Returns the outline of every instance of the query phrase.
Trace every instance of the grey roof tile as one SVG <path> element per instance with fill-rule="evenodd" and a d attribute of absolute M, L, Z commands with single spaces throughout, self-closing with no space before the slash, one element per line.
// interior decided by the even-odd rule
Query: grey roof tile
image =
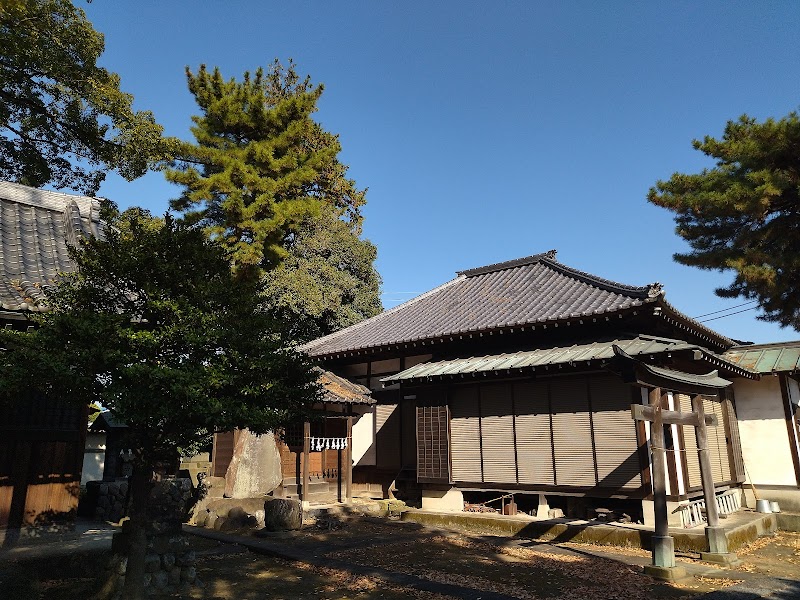
<path fill-rule="evenodd" d="M 75 266 L 68 254 L 67 244 L 75 245 L 81 237 L 98 234 L 100 225 L 99 210 L 99 201 L 95 198 L 41 190 L 0 180 L 0 309 L 7 311 L 36 311 L 44 309 L 45 288 L 53 283 L 58 274 L 74 270 Z"/>
<path fill-rule="evenodd" d="M 589 318 L 632 308 L 648 303 L 656 303 L 672 317 L 713 339 L 718 346 L 729 347 L 733 342 L 681 314 L 663 299 L 663 289 L 659 283 L 638 287 L 610 281 L 570 267 L 557 261 L 554 250 L 546 253 L 459 272 L 456 278 L 418 297 L 355 325 L 305 344 L 302 349 L 312 356 L 320 357 L 355 351 L 439 338 L 471 332 L 510 328 L 571 319 Z"/>

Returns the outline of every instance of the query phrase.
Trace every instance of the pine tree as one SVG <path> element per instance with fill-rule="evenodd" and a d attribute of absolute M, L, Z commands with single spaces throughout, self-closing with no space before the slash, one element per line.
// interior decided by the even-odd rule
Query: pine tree
<path fill-rule="evenodd" d="M 719 297 L 757 299 L 764 314 L 758 318 L 800 330 L 800 119 L 795 111 L 780 120 L 767 119 L 762 124 L 744 114 L 738 121 L 728 121 L 721 141 L 709 136 L 693 142 L 694 147 L 716 160 L 716 166 L 696 174 L 675 173 L 668 181 L 658 181 L 648 194 L 649 201 L 676 213 L 676 232 L 689 243 L 692 251 L 673 255 L 678 263 L 710 270 L 734 270 L 735 276 L 731 285 L 715 290 Z"/>
<path fill-rule="evenodd" d="M 360 207 L 364 201 L 364 192 L 356 189 L 354 183 L 346 178 L 346 167 L 336 159 L 340 148 L 337 137 L 325 131 L 311 118 L 323 89 L 322 85 L 313 86 L 308 78 L 300 80 L 291 62 L 287 70 L 276 60 L 267 72 L 260 68 L 254 74 L 244 73 L 243 81 L 225 80 L 217 67 L 210 73 L 203 64 L 196 74 L 186 70 L 190 92 L 194 95 L 202 114 L 193 118 L 196 143 L 183 143 L 176 167 L 167 171 L 167 179 L 186 188 L 181 196 L 172 202 L 173 208 L 184 212 L 189 220 L 202 224 L 212 238 L 218 240 L 231 251 L 235 268 L 241 272 L 259 272 L 275 267 L 286 254 L 286 243 L 304 220 L 317 217 L 324 209 L 346 218 L 357 234 L 360 227 Z"/>

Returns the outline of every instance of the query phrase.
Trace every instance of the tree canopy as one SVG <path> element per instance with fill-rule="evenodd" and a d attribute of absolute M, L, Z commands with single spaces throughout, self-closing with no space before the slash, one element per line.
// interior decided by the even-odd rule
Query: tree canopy
<path fill-rule="evenodd" d="M 189 220 L 203 224 L 210 235 L 231 251 L 236 270 L 269 270 L 287 255 L 286 242 L 303 222 L 327 209 L 345 219 L 357 234 L 360 230 L 360 209 L 366 194 L 345 176 L 347 168 L 337 160 L 340 145 L 336 136 L 325 131 L 311 117 L 324 88 L 298 76 L 292 63 L 286 69 L 276 60 L 266 72 L 260 68 L 253 74 L 245 73 L 242 81 L 224 79 L 218 68 L 210 72 L 203 64 L 196 74 L 187 68 L 188 85 L 201 110 L 201 115 L 193 117 L 196 143 L 184 143 L 179 152 L 179 161 L 166 173 L 168 180 L 185 187 L 181 196 L 172 202 L 173 208 L 184 212 Z"/>
<path fill-rule="evenodd" d="M 710 137 L 693 141 L 694 147 L 715 160 L 717 165 L 696 174 L 675 173 L 668 181 L 658 181 L 648 194 L 649 201 L 675 212 L 676 232 L 690 244 L 691 252 L 674 254 L 674 259 L 681 264 L 719 271 L 732 270 L 735 275 L 731 285 L 715 290 L 720 297 L 742 297 L 758 301 L 764 314 L 758 318 L 800 330 L 800 119 L 795 111 L 780 120 L 770 118 L 761 123 L 746 115 L 727 123 L 721 140 Z"/>
<path fill-rule="evenodd" d="M 104 239 L 84 240 L 80 249 L 71 249 L 78 271 L 62 277 L 46 296 L 50 311 L 33 316 L 39 327 L 29 332 L 0 330 L 0 373 L 0 397 L 10 397 L 33 386 L 46 395 L 84 405 L 97 400 L 128 426 L 126 442 L 134 451 L 131 522 L 134 530 L 126 578 L 126 597 L 141 597 L 144 578 L 145 533 L 150 474 L 157 462 L 176 458 L 177 452 L 218 430 L 244 428 L 263 434 L 300 418 L 319 394 L 316 376 L 304 355 L 281 344 L 269 315 L 259 309 L 257 280 L 237 278 L 231 272 L 227 253 L 198 229 L 172 219 L 148 220 L 145 212 L 138 210 L 124 214 Z"/>
<path fill-rule="evenodd" d="M 91 195 L 95 194 L 109 169 L 117 171 L 129 181 L 143 175 L 152 165 L 170 156 L 174 142 L 162 137 L 162 129 L 149 111 L 135 111 L 132 107 L 133 97 L 121 91 L 119 76 L 98 66 L 97 62 L 104 49 L 104 39 L 87 19 L 85 13 L 67 0 L 4 0 L 0 5 L 0 168 L 0 178 L 36 187 L 51 185 L 57 188 L 68 188 Z"/>
<path fill-rule="evenodd" d="M 380 277 L 373 266 L 377 252 L 375 246 L 367 240 L 359 239 L 345 222 L 328 212 L 323 212 L 318 218 L 305 220 L 287 247 L 288 253 L 281 264 L 266 274 L 263 297 L 265 307 L 281 325 L 283 332 L 296 342 L 305 342 L 354 324 L 379 313 L 382 309 L 380 298 Z"/>

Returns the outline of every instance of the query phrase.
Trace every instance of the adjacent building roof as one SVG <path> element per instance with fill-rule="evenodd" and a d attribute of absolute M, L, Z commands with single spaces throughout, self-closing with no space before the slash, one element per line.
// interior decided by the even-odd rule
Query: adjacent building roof
<path fill-rule="evenodd" d="M 374 404 L 375 400 L 370 396 L 371 392 L 369 388 L 349 381 L 330 372 L 318 368 L 319 374 L 318 382 L 323 388 L 323 402 L 334 403 L 365 404 Z"/>
<path fill-rule="evenodd" d="M 732 348 L 723 355 L 725 359 L 748 369 L 761 373 L 793 372 L 800 371 L 800 341 L 793 342 L 740 346 Z"/>
<path fill-rule="evenodd" d="M 75 245 L 82 236 L 99 235 L 100 219 L 99 215 L 100 203 L 94 198 L 42 190 L 12 183 L 0 181 L 0 310 L 20 312 L 43 310 L 44 288 L 52 283 L 59 273 L 73 271 L 74 265 L 67 252 L 67 244 Z"/>
<path fill-rule="evenodd" d="M 456 278 L 418 297 L 355 325 L 306 344 L 303 349 L 312 356 L 323 357 L 420 341 L 438 339 L 468 333 L 529 327 L 552 322 L 578 320 L 631 310 L 651 304 L 654 312 L 708 339 L 711 344 L 722 349 L 732 346 L 734 342 L 680 313 L 664 300 L 662 287 L 658 283 L 637 287 L 610 281 L 567 266 L 557 261 L 555 250 L 545 253 L 459 272 Z"/>
<path fill-rule="evenodd" d="M 381 380 L 386 384 L 447 378 L 457 376 L 472 376 L 495 372 L 510 374 L 526 372 L 555 372 L 564 365 L 600 366 L 615 356 L 613 346 L 621 348 L 627 355 L 645 358 L 681 352 L 692 353 L 693 357 L 743 377 L 758 378 L 755 373 L 730 362 L 700 346 L 678 340 L 641 335 L 632 339 L 619 339 L 518 352 L 422 363 Z"/>

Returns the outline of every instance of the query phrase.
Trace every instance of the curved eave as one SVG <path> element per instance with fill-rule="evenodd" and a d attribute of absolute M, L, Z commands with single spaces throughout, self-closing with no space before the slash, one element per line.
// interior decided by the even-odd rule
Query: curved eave
<path fill-rule="evenodd" d="M 654 315 L 663 319 L 672 325 L 689 332 L 708 343 L 723 351 L 737 345 L 733 340 L 703 325 L 699 322 L 683 314 L 670 304 L 663 296 L 659 295 Z"/>

